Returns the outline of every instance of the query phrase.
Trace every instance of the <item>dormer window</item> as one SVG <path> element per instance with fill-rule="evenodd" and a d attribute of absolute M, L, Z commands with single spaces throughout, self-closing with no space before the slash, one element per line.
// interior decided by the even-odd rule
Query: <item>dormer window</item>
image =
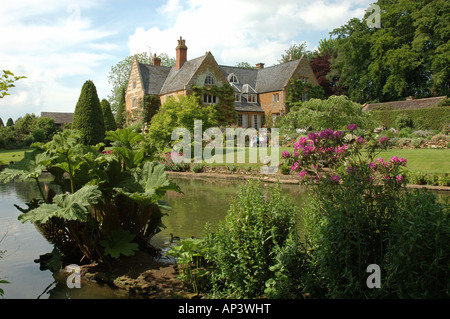
<path fill-rule="evenodd" d="M 248 94 L 248 95 L 247 99 L 249 103 L 256 103 L 256 94 Z"/>
<path fill-rule="evenodd" d="M 207 85 L 214 85 L 215 83 L 214 77 L 211 75 L 207 75 L 205 79 L 205 80 L 204 84 Z"/>
<path fill-rule="evenodd" d="M 239 81 L 235 74 L 230 74 L 228 77 L 228 81 L 231 83 L 239 84 Z"/>

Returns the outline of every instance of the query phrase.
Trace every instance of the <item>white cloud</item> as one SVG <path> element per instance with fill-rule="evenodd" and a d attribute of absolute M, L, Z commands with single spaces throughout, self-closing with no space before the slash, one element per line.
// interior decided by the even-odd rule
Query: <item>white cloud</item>
<path fill-rule="evenodd" d="M 165 29 L 154 27 L 146 30 L 142 27 L 137 27 L 134 34 L 129 37 L 130 54 L 148 52 L 150 46 L 152 53 L 167 53 L 170 57 L 175 55 L 176 40 L 182 35 L 188 47 L 188 59 L 201 56 L 207 51 L 211 51 L 219 63 L 233 65 L 238 62 L 248 62 L 252 64 L 260 62 L 264 62 L 268 65 L 276 64 L 286 49 L 293 43 L 301 43 L 305 41 L 304 33 L 320 30 L 327 32 L 346 23 L 349 19 L 355 16 L 362 17 L 364 10 L 371 1 L 366 0 L 322 1 L 286 0 L 282 2 L 278 1 L 242 0 L 191 0 L 186 2 L 183 7 L 179 0 L 168 0 L 166 4 L 160 8 L 160 12 L 173 20 L 173 26 Z"/>
<path fill-rule="evenodd" d="M 0 53 L 0 68 L 9 70 L 18 75 L 24 75 L 28 78 L 16 82 L 16 87 L 11 91 L 12 95 L 0 99 L 0 117 L 5 118 L 11 117 L 15 119 L 28 113 L 34 113 L 39 115 L 41 111 L 59 111 L 72 112 L 76 104 L 83 82 L 67 85 L 67 78 L 74 77 L 87 77 L 84 81 L 95 76 L 95 72 L 102 62 L 110 57 L 107 51 L 116 48 L 115 44 L 106 43 L 104 39 L 112 34 L 112 32 L 94 27 L 86 15 L 92 4 L 88 1 L 70 1 L 48 0 L 44 3 L 30 0 L 17 0 L 3 3 L 0 9 L 0 28 L 2 32 L 2 49 Z M 106 87 L 106 79 L 99 81 L 100 88 Z"/>

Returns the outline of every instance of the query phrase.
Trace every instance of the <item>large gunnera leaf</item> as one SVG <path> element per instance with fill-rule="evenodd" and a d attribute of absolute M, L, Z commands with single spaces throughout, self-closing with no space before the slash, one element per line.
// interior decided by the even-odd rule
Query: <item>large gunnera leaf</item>
<path fill-rule="evenodd" d="M 99 243 L 105 248 L 105 254 L 107 254 L 114 258 L 118 258 L 120 255 L 129 256 L 134 254 L 138 249 L 138 244 L 131 242 L 135 236 L 128 231 L 123 230 L 119 228 L 113 231 L 107 240 L 103 240 Z"/>
<path fill-rule="evenodd" d="M 32 223 L 41 224 L 45 223 L 54 217 L 61 218 L 67 220 L 77 220 L 83 222 L 87 222 L 89 211 L 89 207 L 97 202 L 102 196 L 101 192 L 96 185 L 86 185 L 73 194 L 65 194 L 55 195 L 53 204 L 43 204 L 38 207 L 26 213 L 19 216 L 19 219 L 23 222 L 31 221 Z"/>

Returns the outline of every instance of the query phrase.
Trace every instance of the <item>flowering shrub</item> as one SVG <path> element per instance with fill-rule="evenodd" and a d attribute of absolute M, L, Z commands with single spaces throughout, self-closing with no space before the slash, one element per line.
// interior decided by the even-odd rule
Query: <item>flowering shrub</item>
<path fill-rule="evenodd" d="M 407 235 L 397 233 L 399 229 L 409 229 L 414 217 L 424 222 L 439 215 L 439 222 L 442 227 L 439 232 L 443 235 L 437 239 L 434 247 L 446 246 L 443 238 L 448 238 L 450 233 L 449 219 L 441 212 L 446 209 L 439 204 L 435 196 L 427 196 L 409 193 L 406 189 L 406 179 L 403 171 L 408 160 L 394 156 L 387 161 L 377 155 L 377 151 L 387 147 L 389 141 L 387 137 L 358 136 L 349 139 L 345 137 L 355 132 L 358 126 L 352 124 L 347 126 L 348 132 L 336 131 L 329 129 L 311 133 L 306 137 L 301 137 L 295 145 L 292 154 L 282 156 L 291 164 L 291 170 L 297 172 L 301 183 L 312 185 L 309 202 L 303 211 L 306 243 L 311 252 L 312 268 L 317 270 L 317 278 L 321 278 L 315 290 L 317 297 L 338 298 L 366 298 L 400 294 L 393 285 L 397 285 L 401 282 L 403 286 L 412 287 L 413 283 L 405 283 L 400 279 L 408 277 L 399 254 L 411 240 Z M 378 264 L 387 273 L 384 278 L 390 279 L 381 289 L 368 289 L 366 283 L 367 274 L 366 269 L 369 264 Z M 446 268 L 446 274 L 450 272 L 445 266 L 450 258 L 450 252 L 443 255 L 429 251 L 430 245 L 422 251 L 414 251 L 416 255 L 430 256 L 429 271 L 435 272 Z M 434 283 L 417 280 L 414 284 L 430 291 L 430 295 L 439 296 L 448 296 L 448 287 L 433 289 Z M 407 203 L 428 200 L 422 207 L 433 207 L 433 210 L 417 207 L 417 216 L 410 216 L 406 210 L 412 205 Z M 415 237 L 423 236 L 429 243 L 436 239 L 425 231 L 426 227 L 421 227 L 421 234 Z M 416 272 L 422 265 L 407 265 Z M 401 297 L 409 296 L 407 292 L 402 291 Z"/>

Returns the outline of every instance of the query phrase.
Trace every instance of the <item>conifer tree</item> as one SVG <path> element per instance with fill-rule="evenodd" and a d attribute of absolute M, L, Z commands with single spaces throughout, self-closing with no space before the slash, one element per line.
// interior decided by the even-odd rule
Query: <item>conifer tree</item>
<path fill-rule="evenodd" d="M 4 124 L 2 119 L 0 117 L 0 128 L 5 126 L 4 125 Z"/>
<path fill-rule="evenodd" d="M 14 122 L 12 118 L 9 118 L 7 121 L 6 125 L 7 127 L 11 127 L 14 126 Z"/>
<path fill-rule="evenodd" d="M 125 88 L 122 88 L 122 91 L 120 97 L 119 104 L 115 120 L 118 126 L 121 127 L 123 126 L 124 122 L 124 116 L 123 114 L 125 110 L 125 102 L 126 104 L 125 98 L 126 92 Z"/>
<path fill-rule="evenodd" d="M 87 145 L 94 145 L 104 141 L 105 133 L 105 127 L 103 119 L 103 116 L 96 88 L 92 81 L 88 80 L 84 84 L 81 91 L 79 99 L 76 106 L 72 126 L 73 129 L 81 131 L 84 136 L 83 142 Z"/>
<path fill-rule="evenodd" d="M 116 129 L 116 123 L 112 112 L 111 109 L 110 103 L 105 99 L 103 99 L 100 103 L 103 115 L 103 118 L 105 127 L 105 131 L 115 131 Z"/>

